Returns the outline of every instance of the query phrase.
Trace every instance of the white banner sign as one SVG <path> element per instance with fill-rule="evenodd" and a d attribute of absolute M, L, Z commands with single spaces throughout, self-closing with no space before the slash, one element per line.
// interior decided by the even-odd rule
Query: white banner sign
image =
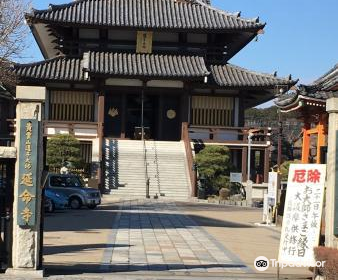
<path fill-rule="evenodd" d="M 326 174 L 326 165 L 314 164 L 291 164 L 289 170 L 288 183 L 285 204 L 282 231 L 279 252 L 279 263 L 309 266 L 315 266 L 314 247 L 318 246 L 320 233 L 322 211 L 324 192 L 324 186 Z"/>
<path fill-rule="evenodd" d="M 242 173 L 230 173 L 230 182 L 237 183 L 242 183 Z"/>
<path fill-rule="evenodd" d="M 276 206 L 277 191 L 278 173 L 276 172 L 269 172 L 268 185 L 268 202 L 270 206 Z"/>

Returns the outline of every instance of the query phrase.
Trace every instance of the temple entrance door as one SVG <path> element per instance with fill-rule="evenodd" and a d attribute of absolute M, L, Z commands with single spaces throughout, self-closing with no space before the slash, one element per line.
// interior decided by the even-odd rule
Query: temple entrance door
<path fill-rule="evenodd" d="M 13 194 L 14 174 L 15 167 L 14 169 L 15 164 L 14 160 L 8 159 L 0 159 L 0 269 L 10 266 L 11 262 L 11 256 L 12 230 L 11 226 L 12 220 Z"/>
<path fill-rule="evenodd" d="M 126 127 L 126 137 L 131 139 L 135 139 L 134 135 L 136 127 L 141 127 L 142 103 L 142 95 L 131 94 L 127 96 Z M 149 132 L 149 139 L 157 139 L 158 135 L 157 123 L 158 121 L 158 96 L 154 95 L 150 95 L 146 94 L 144 97 L 144 128 L 150 128 L 145 130 Z"/>
<path fill-rule="evenodd" d="M 181 138 L 181 121 L 180 102 L 180 98 L 181 97 L 177 96 L 168 95 L 161 97 L 161 114 L 159 118 L 160 122 L 160 139 L 166 141 L 179 141 Z"/>

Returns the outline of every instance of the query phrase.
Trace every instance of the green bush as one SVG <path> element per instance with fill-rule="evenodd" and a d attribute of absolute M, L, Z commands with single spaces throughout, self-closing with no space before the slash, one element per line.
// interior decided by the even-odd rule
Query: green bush
<path fill-rule="evenodd" d="M 59 134 L 47 140 L 47 153 L 46 157 L 48 166 L 53 169 L 61 168 L 65 162 L 72 166 L 72 168 L 84 168 L 84 163 L 80 151 L 80 142 L 74 136 L 70 135 Z"/>
<path fill-rule="evenodd" d="M 213 195 L 218 194 L 219 190 L 223 188 L 229 189 L 230 187 L 229 176 L 231 167 L 230 156 L 230 152 L 228 148 L 224 146 L 207 146 L 196 155 L 196 162 L 200 178 L 204 178 L 203 184 L 206 191 L 207 195 Z"/>
<path fill-rule="evenodd" d="M 285 161 L 285 162 L 281 164 L 280 170 L 281 174 L 281 179 L 282 181 L 286 181 L 288 180 L 288 176 L 290 165 L 291 164 L 296 164 L 301 162 L 298 160 L 294 160 L 296 161 Z"/>

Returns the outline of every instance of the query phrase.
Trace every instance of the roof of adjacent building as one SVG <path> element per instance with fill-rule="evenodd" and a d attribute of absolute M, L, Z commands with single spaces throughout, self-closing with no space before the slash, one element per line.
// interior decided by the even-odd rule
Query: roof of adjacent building
<path fill-rule="evenodd" d="M 291 86 L 296 85 L 297 81 L 291 79 L 291 77 L 287 78 L 278 78 L 276 75 L 260 73 L 248 70 L 228 63 L 224 65 L 211 65 L 211 72 L 214 80 L 218 86 L 225 87 L 239 87 L 237 86 L 246 87 L 273 87 L 277 85 L 282 85 Z"/>
<path fill-rule="evenodd" d="M 327 99 L 334 96 L 338 96 L 338 64 L 336 64 L 331 70 L 321 77 L 309 85 L 300 85 L 296 91 L 289 94 L 285 94 L 280 96 L 275 102 L 278 107 L 285 108 L 290 108 L 297 107 L 301 106 L 300 102 L 304 99 L 320 102 L 326 102 Z"/>
<path fill-rule="evenodd" d="M 39 22 L 56 22 L 66 24 L 71 24 L 90 25 L 112 27 L 134 27 L 148 29 L 199 29 L 208 30 L 212 29 L 223 30 L 258 30 L 264 28 L 265 24 L 259 22 L 258 18 L 254 19 L 245 19 L 240 17 L 240 13 L 233 14 L 211 7 L 209 0 L 77 0 L 70 3 L 62 5 L 50 5 L 48 10 L 34 10 L 30 13 L 26 15 L 27 20 Z"/>
<path fill-rule="evenodd" d="M 331 90 L 332 89 L 338 85 L 338 64 L 336 64 L 331 70 L 321 77 L 314 82 L 313 85 L 323 91 Z"/>

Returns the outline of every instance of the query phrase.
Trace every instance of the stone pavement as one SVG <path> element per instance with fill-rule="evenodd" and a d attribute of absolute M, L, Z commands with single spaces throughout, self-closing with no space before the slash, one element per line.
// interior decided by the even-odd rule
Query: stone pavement
<path fill-rule="evenodd" d="M 104 255 L 103 264 L 102 268 L 107 272 L 160 271 L 208 272 L 252 272 L 250 268 L 246 267 L 242 262 L 228 251 L 210 235 L 201 228 L 197 226 L 195 222 L 187 216 L 179 212 L 174 202 L 138 199 L 123 202 L 120 213 L 116 218 L 112 229 L 112 233 L 110 242 L 114 246 L 108 246 Z"/>
<path fill-rule="evenodd" d="M 115 279 L 128 280 L 148 279 L 153 280 L 201 280 L 210 279 L 214 280 L 229 279 L 233 280 L 256 279 L 276 279 L 276 269 L 268 270 L 264 273 L 257 273 L 253 267 L 253 261 L 259 254 L 274 259 L 278 251 L 280 231 L 262 228 L 254 226 L 261 216 L 261 210 L 248 208 L 232 207 L 191 202 L 173 202 L 165 199 L 151 200 L 128 198 L 121 199 L 115 196 L 105 196 L 102 204 L 95 210 L 84 209 L 73 211 L 60 211 L 46 216 L 44 238 L 44 261 L 46 274 L 50 280 L 95 280 Z M 281 279 L 308 279 L 309 274 L 293 270 L 282 272 Z M 10 277 L 0 274 L 0 279 L 31 279 L 26 277 Z"/>

